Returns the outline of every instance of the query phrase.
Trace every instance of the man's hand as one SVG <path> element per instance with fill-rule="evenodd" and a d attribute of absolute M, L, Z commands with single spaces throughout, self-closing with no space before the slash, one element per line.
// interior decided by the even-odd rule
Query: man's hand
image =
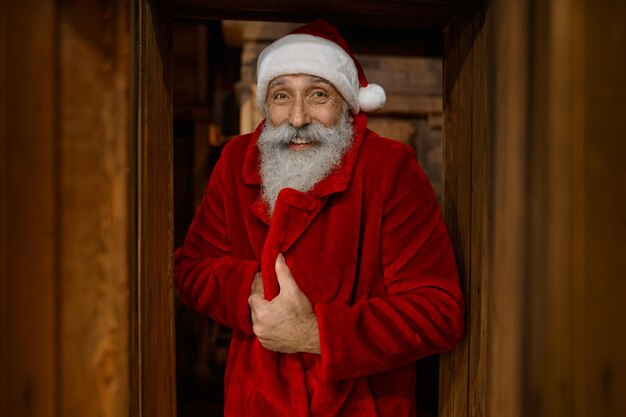
<path fill-rule="evenodd" d="M 264 289 L 263 285 L 262 276 L 260 272 L 257 272 L 254 277 L 254 278 L 251 289 L 251 295 L 255 294 L 259 294 L 264 297 Z"/>
<path fill-rule="evenodd" d="M 278 254 L 275 266 L 280 290 L 279 295 L 271 301 L 264 300 L 263 287 L 260 274 L 256 273 L 252 286 L 249 302 L 254 332 L 263 346 L 268 350 L 285 353 L 295 353 L 299 352 L 320 353 L 320 344 L 317 320 L 310 302 L 294 280 L 282 254 Z"/>

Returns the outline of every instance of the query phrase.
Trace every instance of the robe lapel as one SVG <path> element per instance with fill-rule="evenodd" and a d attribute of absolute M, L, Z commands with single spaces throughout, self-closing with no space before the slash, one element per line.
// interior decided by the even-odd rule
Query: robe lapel
<path fill-rule="evenodd" d="M 273 266 L 277 255 L 288 251 L 312 222 L 328 200 L 330 195 L 344 191 L 347 187 L 350 181 L 358 153 L 364 137 L 367 123 L 365 113 L 359 113 L 354 118 L 354 133 L 353 144 L 344 156 L 340 165 L 323 180 L 307 193 L 288 188 L 281 191 L 278 196 L 273 214 L 270 218 L 267 206 L 260 196 L 261 177 L 259 172 L 260 158 L 257 144 L 258 138 L 263 128 L 264 122 L 259 125 L 255 131 L 249 145 L 245 156 L 242 175 L 244 183 L 249 186 L 257 186 L 257 197 L 251 206 L 251 214 L 257 220 L 270 227 L 262 249 L 262 273 L 266 298 L 271 299 L 277 295 L 279 290 Z M 248 225 L 248 232 L 253 241 L 258 225 Z"/>
<path fill-rule="evenodd" d="M 280 253 L 286 252 L 297 240 L 323 207 L 328 198 L 327 196 L 320 197 L 316 197 L 291 189 L 285 189 L 280 192 L 275 209 L 272 221 L 271 227 L 282 231 L 278 245 L 278 249 Z"/>

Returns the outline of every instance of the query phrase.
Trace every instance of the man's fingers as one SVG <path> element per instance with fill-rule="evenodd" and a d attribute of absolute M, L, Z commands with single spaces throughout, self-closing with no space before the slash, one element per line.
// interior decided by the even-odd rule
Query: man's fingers
<path fill-rule="evenodd" d="M 263 284 L 262 277 L 260 272 L 256 272 L 251 288 L 251 294 L 257 294 L 264 295 L 264 289 Z"/>
<path fill-rule="evenodd" d="M 255 293 L 251 295 L 250 295 L 248 299 L 249 306 L 254 310 L 257 310 L 263 306 L 267 302 L 261 294 Z"/>

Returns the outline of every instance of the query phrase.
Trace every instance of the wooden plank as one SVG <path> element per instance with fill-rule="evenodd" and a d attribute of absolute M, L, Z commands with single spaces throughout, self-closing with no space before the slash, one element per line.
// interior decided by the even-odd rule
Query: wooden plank
<path fill-rule="evenodd" d="M 451 18 L 471 9 L 473 3 L 469 0 L 451 1 L 360 1 L 356 0 L 328 2 L 322 3 L 316 0 L 295 1 L 283 0 L 275 0 L 260 2 L 253 0 L 244 0 L 236 3 L 226 0 L 172 0 L 170 8 L 174 18 L 190 20 L 215 19 L 294 22 L 305 22 L 323 18 L 336 23 L 365 25 L 376 28 L 385 27 L 421 27 L 440 28 L 449 22 Z"/>
<path fill-rule="evenodd" d="M 175 356 L 173 322 L 174 318 L 173 266 L 172 257 L 173 248 L 172 165 L 172 83 L 171 60 L 171 24 L 152 1 L 144 0 L 138 3 L 134 22 L 139 44 L 138 60 L 134 69 L 139 77 L 133 94 L 137 96 L 137 146 L 136 153 L 137 173 L 137 239 L 136 255 L 137 281 L 132 289 L 131 310 L 137 312 L 136 321 L 132 324 L 131 333 L 137 338 L 131 342 L 136 356 L 132 358 L 133 379 L 132 390 L 135 400 L 130 415 L 148 417 L 175 416 Z"/>
<path fill-rule="evenodd" d="M 534 197 L 528 200 L 529 223 L 528 234 L 527 322 L 526 353 L 529 359 L 525 367 L 525 412 L 536 416 L 573 415 L 573 386 L 572 375 L 576 365 L 572 359 L 572 319 L 571 220 L 571 171 L 572 103 L 571 53 L 576 46 L 572 43 L 570 22 L 570 3 L 557 1 L 533 3 L 533 24 L 536 29 L 530 46 L 532 67 L 531 71 L 531 129 L 529 133 L 528 193 Z"/>
<path fill-rule="evenodd" d="M 488 318 L 489 334 L 488 394 L 487 415 L 496 416 L 518 417 L 522 415 L 522 379 L 524 282 L 526 275 L 525 251 L 526 213 L 525 207 L 526 195 L 526 144 L 528 132 L 528 67 L 529 11 L 526 2 L 498 2 L 495 7 L 496 24 L 495 37 L 495 95 L 492 109 L 495 121 L 494 136 L 497 140 L 495 145 L 493 210 L 493 242 L 492 279 L 489 284 L 489 314 Z"/>
<path fill-rule="evenodd" d="M 7 158 L 7 130 L 6 126 L 7 96 L 6 86 L 7 82 L 7 30 L 3 28 L 0 32 L 0 334 L 4 335 L 0 343 L 0 369 L 6 371 L 0 373 L 0 415 L 8 415 L 8 391 L 11 377 L 8 373 L 9 354 L 8 309 L 8 284 L 7 279 L 8 269 L 6 264 L 7 260 L 6 256 L 9 239 L 7 232 L 7 212 L 9 196 L 7 194 L 7 167 L 9 162 Z M 6 2 L 0 2 L 0 27 L 7 28 L 8 23 Z"/>
<path fill-rule="evenodd" d="M 135 10 L 127 0 L 94 4 L 69 1 L 60 6 L 46 0 L 33 0 L 25 2 L 2 2 L 0 20 L 2 26 L 0 75 L 3 82 L 0 93 L 3 126 L 0 157 L 2 162 L 1 210 L 2 304 L 2 394 L 1 415 L 13 416 L 103 415 L 108 417 L 128 415 L 128 409 L 139 403 L 147 416 L 174 415 L 172 364 L 173 352 L 171 270 L 171 216 L 157 211 L 171 203 L 171 141 L 171 110 L 169 106 L 169 72 L 158 72 L 151 78 L 155 93 L 168 92 L 160 97 L 145 97 L 144 102 L 164 110 L 144 118 L 142 128 L 156 120 L 165 120 L 165 129 L 146 130 L 141 137 L 145 171 L 141 219 L 143 259 L 136 254 L 134 200 L 137 176 L 132 172 L 136 123 L 130 108 L 132 94 L 138 91 L 130 67 L 137 33 L 128 12 Z M 131 269 L 143 272 L 144 301 L 154 295 L 162 297 L 141 309 L 128 298 Z M 147 392 L 142 402 L 130 399 L 128 370 L 138 370 Z M 149 323 L 142 327 L 144 344 L 129 344 L 128 318 L 142 314 L 134 323 Z M 164 51 L 152 47 L 150 65 Z M 142 259 L 144 268 L 138 269 L 135 258 Z M 140 346 L 145 350 L 137 354 L 133 349 Z M 129 367 L 129 351 L 135 359 Z M 145 33 L 154 37 L 154 27 Z M 138 357 L 146 367 L 140 369 Z M 154 224 L 161 228 L 153 234 Z M 160 192 L 161 198 L 149 199 Z"/>
<path fill-rule="evenodd" d="M 129 153 L 132 140 L 130 125 L 130 98 L 128 94 L 130 47 L 128 28 L 128 2 L 121 0 L 113 2 L 66 1 L 59 10 L 58 46 L 59 50 L 58 90 L 59 126 L 59 195 L 60 199 L 58 260 L 60 273 L 57 294 L 60 300 L 58 333 L 59 367 L 57 379 L 59 398 L 58 413 L 65 416 L 98 415 L 110 417 L 127 415 L 130 401 L 128 388 L 129 308 L 129 244 L 132 240 L 129 198 L 131 194 L 129 177 L 130 165 Z"/>
<path fill-rule="evenodd" d="M 57 275 L 55 257 L 57 248 L 56 231 L 57 199 L 56 166 L 57 162 L 55 108 L 55 61 L 56 57 L 55 32 L 55 2 L 47 0 L 32 0 L 20 2 L 3 2 L 2 28 L 5 45 L 0 50 L 4 64 L 2 101 L 7 104 L 4 109 L 3 140 L 3 199 L 5 206 L 2 234 L 4 259 L 2 270 L 3 293 L 6 298 L 2 308 L 6 314 L 1 340 L 2 348 L 3 399 L 0 411 L 1 415 L 14 417 L 31 416 L 51 417 L 57 415 L 57 400 L 55 386 L 57 347 L 55 340 L 56 326 L 56 309 L 55 286 Z"/>
<path fill-rule="evenodd" d="M 472 20 L 473 31 L 472 58 L 472 106 L 471 209 L 470 263 L 471 269 L 469 319 L 469 351 L 468 416 L 488 416 L 487 403 L 488 376 L 487 371 L 489 360 L 487 335 L 488 337 L 489 297 L 496 295 L 489 292 L 489 283 L 493 276 L 490 269 L 493 251 L 491 245 L 491 227 L 493 168 L 494 163 L 491 109 L 493 85 L 492 80 L 494 73 L 491 49 L 493 36 L 493 12 L 489 7 L 477 11 Z"/>
<path fill-rule="evenodd" d="M 588 333 L 586 326 L 585 319 L 588 315 L 585 300 L 587 293 L 585 278 L 585 251 L 587 247 L 585 241 L 588 235 L 585 230 L 586 201 L 587 184 L 585 184 L 585 161 L 587 157 L 585 142 L 585 89 L 577 88 L 572 93 L 572 101 L 571 105 L 572 117 L 571 131 L 572 137 L 571 156 L 572 160 L 571 199 L 572 209 L 571 214 L 572 240 L 571 244 L 572 296 L 572 304 L 579 307 L 572 310 L 572 343 L 580 347 L 572 353 L 572 360 L 577 365 L 573 371 L 573 417 L 593 417 L 595 413 L 611 414 L 602 409 L 606 399 L 602 398 L 602 404 L 588 402 L 587 337 Z M 577 28 L 576 33 L 572 36 L 572 40 L 578 47 L 579 53 L 573 52 L 571 61 L 572 69 L 572 82 L 576 85 L 584 85 L 585 79 L 584 51 L 588 48 L 585 40 L 587 29 L 584 24 L 585 20 L 585 11 L 581 2 L 576 2 L 570 10 L 571 26 Z M 626 345 L 622 343 L 622 348 L 617 347 L 617 352 L 626 352 Z M 602 179 L 602 183 L 610 183 L 610 175 Z M 622 391 L 626 390 L 623 386 Z M 622 414 L 626 413 L 623 409 Z"/>
<path fill-rule="evenodd" d="M 440 391 L 440 416 L 488 416 L 489 350 L 489 298 L 492 294 L 489 285 L 493 279 L 492 268 L 493 250 L 491 245 L 492 225 L 492 193 L 494 154 L 492 129 L 494 60 L 491 49 L 494 36 L 493 9 L 486 7 L 452 22 L 445 30 L 444 86 L 444 154 L 445 162 L 444 211 L 456 249 L 466 297 L 466 338 L 455 351 L 442 356 Z"/>
<path fill-rule="evenodd" d="M 576 416 L 626 416 L 623 394 L 626 390 L 626 336 L 623 330 L 626 307 L 622 297 L 626 292 L 626 286 L 623 278 L 626 267 L 626 245 L 623 238 L 626 222 L 626 199 L 620 190 L 626 189 L 626 167 L 623 162 L 626 146 L 622 137 L 626 124 L 623 116 L 626 106 L 621 98 L 626 92 L 626 83 L 623 76 L 626 65 L 625 29 L 620 23 L 626 16 L 625 4 L 617 4 L 607 8 L 589 1 L 574 2 L 572 9 L 572 43 L 577 46 L 573 49 L 572 64 L 573 102 L 572 111 L 573 153 L 572 209 L 573 225 L 573 278 L 573 303 L 578 306 L 573 317 L 575 371 L 573 393 Z"/>
<path fill-rule="evenodd" d="M 528 3 L 498 3 L 496 132 L 498 138 L 495 194 L 494 273 L 500 278 L 492 282 L 492 291 L 499 296 L 491 299 L 491 348 L 490 415 L 577 416 L 623 416 L 626 412 L 623 397 L 626 386 L 626 336 L 622 330 L 626 309 L 623 299 L 626 287 L 623 277 L 626 259 L 626 246 L 623 237 L 626 220 L 626 198 L 619 190 L 626 189 L 626 172 L 623 162 L 626 146 L 617 136 L 626 129 L 624 97 L 626 90 L 623 74 L 626 69 L 626 34 L 621 23 L 626 17 L 626 6 L 606 8 L 589 1 L 549 1 Z"/>
<path fill-rule="evenodd" d="M 571 131 L 584 133 L 575 135 L 574 172 L 574 235 L 575 250 L 572 256 L 576 262 L 574 270 L 574 301 L 579 303 L 573 330 L 579 330 L 573 342 L 576 350 L 575 398 L 580 400 L 577 405 L 578 417 L 614 417 L 626 415 L 626 403 L 623 396 L 626 391 L 626 335 L 624 331 L 626 282 L 624 275 L 626 268 L 626 194 L 626 166 L 624 159 L 626 148 L 624 137 L 626 130 L 626 104 L 623 99 L 626 94 L 626 29 L 623 24 L 626 17 L 626 3 L 613 2 L 610 7 L 586 0 L 574 3 L 572 35 L 575 47 L 573 65 L 575 71 L 573 79 L 574 106 L 572 118 L 576 123 Z"/>
<path fill-rule="evenodd" d="M 438 28 L 404 27 L 393 26 L 387 27 L 382 30 L 375 30 L 361 22 L 350 24 L 332 21 L 357 57 L 361 61 L 363 55 L 392 55 L 399 58 L 432 57 L 441 58 L 443 42 L 442 33 Z M 225 39 L 229 47 L 243 47 L 242 58 L 242 80 L 254 79 L 256 71 L 256 58 L 266 45 L 262 43 L 252 45 L 244 41 L 252 39 L 269 43 L 288 33 L 300 25 L 300 23 L 241 21 L 226 20 L 222 22 L 222 29 L 224 36 L 234 38 L 234 32 L 240 36 L 236 39 Z M 358 14 L 355 9 L 354 14 Z"/>
<path fill-rule="evenodd" d="M 472 46 L 473 28 L 470 15 L 451 23 L 444 32 L 443 118 L 444 152 L 444 193 L 443 212 L 454 246 L 462 282 L 463 291 L 466 297 L 466 312 L 471 312 L 471 254 L 470 250 L 471 232 L 471 194 L 472 122 L 472 85 L 473 79 Z M 469 344 L 472 318 L 466 314 L 466 336 L 455 350 L 441 355 L 440 368 L 440 397 L 439 416 L 444 417 L 455 417 L 466 416 L 468 412 L 468 372 Z"/>

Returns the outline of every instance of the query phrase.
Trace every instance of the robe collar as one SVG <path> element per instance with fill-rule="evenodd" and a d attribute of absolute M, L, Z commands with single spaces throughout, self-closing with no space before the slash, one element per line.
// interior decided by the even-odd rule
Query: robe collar
<path fill-rule="evenodd" d="M 324 179 L 319 182 L 306 194 L 317 199 L 335 193 L 341 192 L 345 190 L 349 184 L 356 161 L 358 153 L 364 138 L 367 125 L 367 118 L 365 113 L 361 112 L 353 116 L 354 120 L 353 125 L 354 132 L 353 143 L 344 155 L 340 164 L 329 174 Z M 248 146 L 244 160 L 242 174 L 244 183 L 250 185 L 256 185 L 260 186 L 262 181 L 260 171 L 260 154 L 257 143 L 264 126 L 265 120 L 263 120 L 256 129 Z"/>

